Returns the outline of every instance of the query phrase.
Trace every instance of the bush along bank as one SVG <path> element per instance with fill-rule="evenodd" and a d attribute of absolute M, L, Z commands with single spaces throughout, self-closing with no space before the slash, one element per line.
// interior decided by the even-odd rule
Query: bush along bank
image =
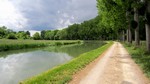
<path fill-rule="evenodd" d="M 100 53 L 101 54 L 113 44 L 113 42 L 110 42 L 101 47 L 94 50 L 90 51 L 86 53 L 81 54 L 81 55 L 67 63 L 56 67 L 41 74 L 34 77 L 28 79 L 24 81 L 20 82 L 20 84 L 64 84 L 69 82 L 70 81 L 71 81 L 73 75 L 78 71 L 82 69 L 91 62 L 98 57 L 99 57 Z"/>
<path fill-rule="evenodd" d="M 135 48 L 135 46 L 130 44 L 124 43 L 125 48 L 126 48 L 131 56 L 134 60 L 142 69 L 146 75 L 150 78 L 150 53 L 147 53 L 146 50 L 146 45 L 145 44 L 140 46 L 141 47 Z"/>
<path fill-rule="evenodd" d="M 0 44 L 0 53 L 2 51 L 15 50 L 19 49 L 34 48 L 42 47 L 51 46 L 57 46 L 62 45 L 77 44 L 82 42 L 80 41 L 27 41 L 23 42 L 23 40 L 21 41 L 16 40 L 15 42 L 13 39 L 12 43 L 8 42 L 7 44 L 7 41 L 4 41 L 4 42 Z M 10 41 L 12 40 L 7 40 Z"/>

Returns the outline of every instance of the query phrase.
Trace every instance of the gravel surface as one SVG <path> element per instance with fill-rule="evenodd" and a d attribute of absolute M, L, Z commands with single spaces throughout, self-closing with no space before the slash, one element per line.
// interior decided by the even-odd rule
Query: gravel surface
<path fill-rule="evenodd" d="M 114 42 L 114 44 L 98 58 L 88 65 L 82 70 L 77 73 L 73 76 L 73 80 L 68 84 L 150 84 L 150 83 L 149 79 L 145 77 L 145 76 L 139 67 L 131 58 L 129 54 L 123 46 L 118 42 Z"/>

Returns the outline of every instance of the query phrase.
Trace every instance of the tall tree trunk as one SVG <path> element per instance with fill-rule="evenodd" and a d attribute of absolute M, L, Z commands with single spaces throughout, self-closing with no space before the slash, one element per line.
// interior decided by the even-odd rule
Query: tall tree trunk
<path fill-rule="evenodd" d="M 131 24 L 129 14 L 128 10 L 126 13 L 126 15 L 128 22 L 128 42 L 131 43 L 132 43 L 132 35 L 131 28 Z"/>
<path fill-rule="evenodd" d="M 125 40 L 125 33 L 123 29 L 122 34 L 123 34 L 122 37 L 123 43 Z"/>
<path fill-rule="evenodd" d="M 147 51 L 150 52 L 150 23 L 148 21 L 145 25 L 146 29 L 146 43 Z M 146 0 L 145 0 L 147 4 L 146 13 L 150 13 L 150 1 Z M 146 16 L 145 15 L 145 17 L 146 17 Z"/>
<path fill-rule="evenodd" d="M 129 41 L 129 30 L 127 28 L 126 35 L 126 39 L 128 43 Z"/>
<path fill-rule="evenodd" d="M 129 24 L 128 29 L 129 39 L 129 43 L 132 43 L 132 38 L 131 25 L 130 18 L 128 18 Z"/>
<path fill-rule="evenodd" d="M 140 42 L 139 35 L 139 17 L 137 8 L 134 8 L 134 19 L 138 24 L 135 30 L 135 45 L 138 46 L 139 46 Z"/>
<path fill-rule="evenodd" d="M 129 43 L 132 43 L 132 34 L 130 24 L 129 22 Z"/>
<path fill-rule="evenodd" d="M 147 51 L 150 52 L 150 25 L 149 24 L 145 24 L 146 30 L 146 41 Z"/>

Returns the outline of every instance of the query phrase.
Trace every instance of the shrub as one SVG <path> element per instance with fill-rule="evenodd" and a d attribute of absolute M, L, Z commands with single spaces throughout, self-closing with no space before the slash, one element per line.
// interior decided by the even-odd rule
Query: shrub
<path fill-rule="evenodd" d="M 17 38 L 14 33 L 10 33 L 7 37 L 9 39 L 17 39 Z"/>
<path fill-rule="evenodd" d="M 37 31 L 33 36 L 33 39 L 36 40 L 40 40 L 40 35 Z"/>

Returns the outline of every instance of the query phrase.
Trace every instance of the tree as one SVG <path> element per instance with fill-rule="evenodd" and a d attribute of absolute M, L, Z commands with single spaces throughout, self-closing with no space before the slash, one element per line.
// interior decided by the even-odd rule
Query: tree
<path fill-rule="evenodd" d="M 41 33 L 41 39 L 44 40 L 45 39 L 45 35 L 46 31 L 44 30 L 42 30 Z"/>
<path fill-rule="evenodd" d="M 36 40 L 40 40 L 40 35 L 37 31 L 33 36 L 33 39 Z"/>
<path fill-rule="evenodd" d="M 27 32 L 23 31 L 18 31 L 20 32 L 16 33 L 17 38 L 20 39 L 29 39 L 30 37 L 30 32 L 28 30 Z"/>
<path fill-rule="evenodd" d="M 54 40 L 55 33 L 53 32 L 55 31 L 51 31 L 50 33 L 49 31 L 49 36 L 50 40 Z"/>
<path fill-rule="evenodd" d="M 140 23 L 139 23 L 141 19 L 139 19 L 139 15 L 144 14 L 140 11 L 144 11 L 142 10 L 145 9 L 142 5 L 143 4 L 141 0 L 97 0 L 97 4 L 98 12 L 102 19 L 101 18 L 100 24 L 105 26 L 107 28 L 111 28 L 114 30 L 112 31 L 120 32 L 121 29 L 123 31 L 127 29 L 127 41 L 130 43 L 132 43 L 132 37 L 133 37 L 136 39 L 135 40 L 136 45 L 139 45 L 140 41 L 139 29 Z M 135 35 L 133 36 L 132 35 L 134 29 L 135 33 Z M 119 33 L 118 34 L 119 36 Z"/>
<path fill-rule="evenodd" d="M 145 22 L 146 34 L 146 41 L 147 51 L 150 52 L 150 1 L 149 0 L 145 0 L 146 9 L 145 14 L 145 20 L 146 24 Z"/>
<path fill-rule="evenodd" d="M 10 39 L 17 39 L 17 38 L 14 33 L 9 33 L 11 34 L 8 34 L 7 38 Z"/>
<path fill-rule="evenodd" d="M 136 0 L 132 1 L 132 7 L 134 14 L 134 19 L 131 24 L 132 25 L 134 25 L 131 27 L 135 29 L 135 46 L 139 46 L 140 44 L 140 39 L 139 30 L 140 22 L 139 24 L 140 20 L 139 22 L 139 16 L 144 14 L 141 14 L 141 10 L 140 10 L 143 6 L 144 5 L 141 0 Z M 142 9 L 142 11 L 143 11 L 143 10 Z"/>
<path fill-rule="evenodd" d="M 67 40 L 68 39 L 67 36 L 67 30 L 65 29 L 61 29 L 63 30 L 60 30 L 56 33 L 55 38 L 59 39 L 60 40 Z"/>
<path fill-rule="evenodd" d="M 59 30 L 54 30 L 54 38 L 53 36 L 54 39 L 52 40 L 57 40 L 57 39 L 56 35 Z"/>
<path fill-rule="evenodd" d="M 27 38 L 30 38 L 30 32 L 28 31 L 26 31 Z"/>
<path fill-rule="evenodd" d="M 50 39 L 51 30 L 46 30 L 48 31 L 45 31 L 44 39 L 46 40 L 50 40 L 51 38 Z"/>
<path fill-rule="evenodd" d="M 5 38 L 7 36 L 8 32 L 7 31 L 7 27 L 3 26 L 1 27 L 0 28 L 0 38 Z"/>
<path fill-rule="evenodd" d="M 126 11 L 123 5 L 125 4 L 120 0 L 97 0 L 97 3 L 98 13 L 101 18 L 99 22 L 100 26 L 103 26 L 101 27 L 105 28 L 106 32 L 112 31 L 117 33 L 117 39 L 119 36 L 120 30 L 122 30 L 121 32 L 125 30 L 127 26 L 126 23 L 127 25 L 126 16 Z M 131 33 L 130 36 L 131 38 Z"/>
<path fill-rule="evenodd" d="M 57 31 L 56 35 L 54 34 L 52 34 L 53 31 L 52 32 L 51 30 L 51 34 L 56 36 L 53 36 L 56 38 L 54 39 L 65 40 L 63 39 L 70 40 L 79 40 L 77 39 L 84 40 L 97 40 L 105 38 L 106 39 L 110 39 L 114 38 L 115 40 L 116 35 L 115 37 L 115 32 L 111 29 L 105 29 L 105 27 L 100 25 L 99 27 L 99 24 L 100 16 L 98 16 L 90 20 L 82 22 L 83 23 L 77 24 L 75 22 L 75 24 L 68 26 L 69 27 L 62 30 Z M 57 30 L 54 30 L 54 32 L 55 31 Z M 50 36 L 52 35 L 47 35 Z"/>

